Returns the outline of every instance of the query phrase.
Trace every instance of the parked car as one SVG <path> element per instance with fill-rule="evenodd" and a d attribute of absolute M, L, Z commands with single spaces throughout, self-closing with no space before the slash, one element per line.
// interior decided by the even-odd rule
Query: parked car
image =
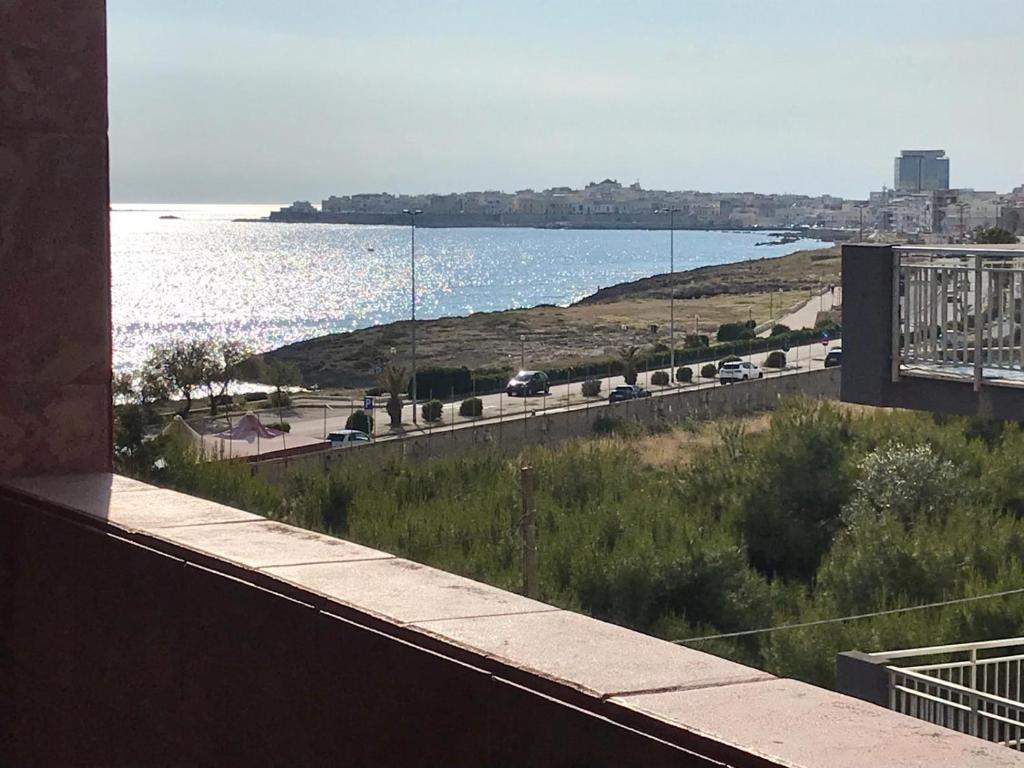
<path fill-rule="evenodd" d="M 510 379 L 506 387 L 506 394 L 510 396 L 532 396 L 544 394 L 548 394 L 550 390 L 550 382 L 546 373 L 542 371 L 522 370 Z"/>
<path fill-rule="evenodd" d="M 370 436 L 364 432 L 358 430 L 344 429 L 328 433 L 326 438 L 330 443 L 332 448 L 349 448 L 369 444 L 371 440 Z"/>
<path fill-rule="evenodd" d="M 824 367 L 829 367 L 840 366 L 842 361 L 842 351 L 841 347 L 833 347 L 826 355 L 824 363 Z"/>
<path fill-rule="evenodd" d="M 743 361 L 735 361 L 723 364 L 719 371 L 719 379 L 721 384 L 726 384 L 732 382 L 763 378 L 763 372 L 759 366 L 751 362 Z"/>
<path fill-rule="evenodd" d="M 609 395 L 608 400 L 611 403 L 643 398 L 650 397 L 651 393 L 641 387 L 634 385 L 620 385 L 613 388 Z"/>

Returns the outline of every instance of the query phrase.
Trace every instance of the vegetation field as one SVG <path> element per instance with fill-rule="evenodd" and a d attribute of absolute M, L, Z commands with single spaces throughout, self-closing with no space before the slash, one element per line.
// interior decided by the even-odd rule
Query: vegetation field
<path fill-rule="evenodd" d="M 833 682 L 835 653 L 853 648 L 867 651 L 1021 635 L 1024 630 L 1024 596 L 1012 596 L 715 640 L 693 638 L 857 615 L 1024 587 L 1024 435 L 1019 426 L 903 412 L 852 412 L 834 404 L 799 399 L 785 402 L 769 416 L 746 422 L 727 421 L 653 436 L 635 431 L 534 450 L 512 461 L 481 453 L 416 464 L 365 466 L 353 457 L 328 474 L 296 475 L 277 487 L 250 478 L 246 466 L 195 463 L 156 443 L 134 465 L 149 468 L 159 452 L 168 461 L 165 468 L 144 470 L 147 479 L 322 531 L 516 591 L 522 585 L 519 468 L 524 461 L 535 467 L 540 583 L 546 601 L 789 676 L 828 686 Z"/>

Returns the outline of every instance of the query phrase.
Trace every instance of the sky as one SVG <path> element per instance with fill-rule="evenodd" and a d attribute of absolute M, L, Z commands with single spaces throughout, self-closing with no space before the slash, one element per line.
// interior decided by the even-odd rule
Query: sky
<path fill-rule="evenodd" d="M 359 0 L 108 0 L 112 200 L 116 202 L 285 202 L 361 192 L 419 193 L 582 185 L 608 177 L 650 188 L 833 194 L 859 198 L 892 182 L 893 158 L 901 149 L 942 148 L 951 156 L 951 185 L 1005 191 L 1024 182 L 1021 126 L 1024 122 L 1024 0 L 556 0 L 519 2 Z"/>

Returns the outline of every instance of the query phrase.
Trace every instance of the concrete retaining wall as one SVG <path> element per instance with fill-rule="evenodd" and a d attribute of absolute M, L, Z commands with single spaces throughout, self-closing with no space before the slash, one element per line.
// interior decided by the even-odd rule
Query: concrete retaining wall
<path fill-rule="evenodd" d="M 437 428 L 431 433 L 418 434 L 401 439 L 387 439 L 356 449 L 338 449 L 311 455 L 253 463 L 253 473 L 271 480 L 277 479 L 287 472 L 318 467 L 328 468 L 339 461 L 355 459 L 382 463 L 391 460 L 421 460 L 484 447 L 513 454 L 527 446 L 552 444 L 567 439 L 592 435 L 599 420 L 617 419 L 647 426 L 658 424 L 677 424 L 689 420 L 707 420 L 773 409 L 782 397 L 803 395 L 814 398 L 839 399 L 839 367 L 730 385 L 688 389 L 636 401 L 536 414 L 525 419 L 521 417 Z"/>

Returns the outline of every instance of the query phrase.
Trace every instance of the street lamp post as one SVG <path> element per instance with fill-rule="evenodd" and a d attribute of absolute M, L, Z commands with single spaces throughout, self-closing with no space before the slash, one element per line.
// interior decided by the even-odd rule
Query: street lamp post
<path fill-rule="evenodd" d="M 526 337 L 525 334 L 521 334 L 519 337 L 521 344 L 521 366 L 520 370 L 525 370 L 525 341 Z"/>
<path fill-rule="evenodd" d="M 413 423 L 418 425 L 417 408 L 417 390 L 416 375 L 417 371 L 415 310 L 416 305 L 415 256 L 415 240 L 416 216 L 423 212 L 418 209 L 404 209 L 403 213 L 410 216 L 411 232 L 411 352 L 412 363 L 411 368 L 411 392 L 413 411 Z"/>
<path fill-rule="evenodd" d="M 660 212 L 669 214 L 670 246 L 670 338 L 669 342 L 670 352 L 670 380 L 675 382 L 675 355 L 674 332 L 674 299 L 675 293 L 674 270 L 674 214 L 682 210 L 673 206 Z"/>

